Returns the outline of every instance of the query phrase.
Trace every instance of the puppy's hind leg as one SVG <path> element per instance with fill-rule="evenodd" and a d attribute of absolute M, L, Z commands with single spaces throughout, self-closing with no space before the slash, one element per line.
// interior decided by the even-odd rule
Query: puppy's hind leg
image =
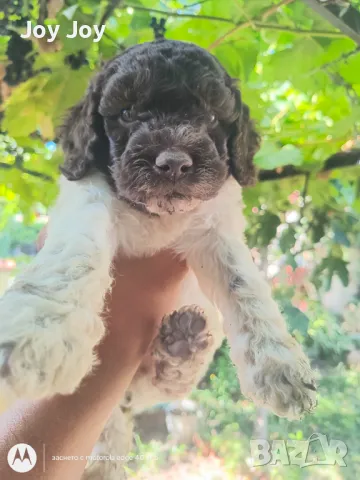
<path fill-rule="evenodd" d="M 184 397 L 194 387 L 205 372 L 208 362 L 213 355 L 216 345 L 209 330 L 206 319 L 202 310 L 195 306 L 182 308 L 164 317 L 158 336 L 154 341 L 152 352 L 152 374 L 143 374 L 139 371 L 136 375 L 123 402 L 123 406 L 115 409 L 102 433 L 100 438 L 91 455 L 81 480 L 122 480 L 126 478 L 124 466 L 132 444 L 132 420 L 130 410 L 124 404 L 129 404 L 133 410 L 137 412 L 157 403 Z"/>
<path fill-rule="evenodd" d="M 155 339 L 148 355 L 140 366 L 129 387 L 129 392 L 132 397 L 132 407 L 135 414 L 157 404 L 168 402 L 183 398 L 191 392 L 197 385 L 206 373 L 216 350 L 221 344 L 224 336 L 220 314 L 218 310 L 199 289 L 198 281 L 193 273 L 189 272 L 182 285 L 175 311 L 163 318 L 158 335 Z"/>
<path fill-rule="evenodd" d="M 159 334 L 155 340 L 153 348 L 154 372 L 153 383 L 159 391 L 174 398 L 181 398 L 187 394 L 195 387 L 214 352 L 214 340 L 208 328 L 206 318 L 203 311 L 195 306 L 187 306 L 168 315 L 163 319 Z"/>
<path fill-rule="evenodd" d="M 93 348 L 100 340 L 104 332 L 103 323 L 99 315 L 102 309 L 104 295 L 111 284 L 110 267 L 116 243 L 113 228 L 114 222 L 112 193 L 104 179 L 95 176 L 79 182 L 72 182 L 62 179 L 60 195 L 52 213 L 45 245 L 30 265 L 15 281 L 0 300 L 0 390 L 6 401 L 11 401 L 18 397 L 35 398 L 58 393 L 67 394 L 74 391 L 83 377 L 89 372 L 94 364 Z"/>
<path fill-rule="evenodd" d="M 80 480 L 126 480 L 126 475 L 124 466 L 129 458 L 128 456 L 132 446 L 133 421 L 130 409 L 119 405 L 115 408 L 104 429 L 87 462 L 86 468 Z"/>

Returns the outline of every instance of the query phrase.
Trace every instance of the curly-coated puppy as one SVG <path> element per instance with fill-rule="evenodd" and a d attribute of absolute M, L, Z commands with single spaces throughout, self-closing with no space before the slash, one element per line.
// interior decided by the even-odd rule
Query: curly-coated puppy
<path fill-rule="evenodd" d="M 155 403 L 183 396 L 199 381 L 223 336 L 223 328 L 230 344 L 232 358 L 237 367 L 242 392 L 258 404 L 267 406 L 281 416 L 295 419 L 315 406 L 315 385 L 309 362 L 289 332 L 268 285 L 254 264 L 243 235 L 244 223 L 242 212 L 241 186 L 252 184 L 255 176 L 253 157 L 259 147 L 259 138 L 249 117 L 249 111 L 233 81 L 214 57 L 195 45 L 173 41 L 158 41 L 133 47 L 111 61 L 96 75 L 83 99 L 71 111 L 61 131 L 62 144 L 65 156 L 58 200 L 53 210 L 45 246 L 30 265 L 16 280 L 0 301 L 0 387 L 10 398 L 23 397 L 33 398 L 74 391 L 83 377 L 91 371 L 95 361 L 93 349 L 104 333 L 101 314 L 105 292 L 112 286 L 111 263 L 117 248 L 132 256 L 150 255 L 166 247 L 185 257 L 192 270 L 184 284 L 178 310 L 165 318 L 155 343 L 150 371 L 139 370 L 130 388 L 134 411 Z M 129 422 L 122 408 L 114 412 L 96 448 L 95 453 L 125 455 L 129 444 Z M 119 479 L 121 462 L 90 462 L 85 477 L 97 479 Z M 219 321 L 218 308 L 224 321 Z"/>

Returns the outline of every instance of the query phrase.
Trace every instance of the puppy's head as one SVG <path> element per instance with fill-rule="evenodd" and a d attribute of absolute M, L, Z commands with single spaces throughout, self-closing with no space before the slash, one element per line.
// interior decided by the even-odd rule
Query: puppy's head
<path fill-rule="evenodd" d="M 253 157 L 259 146 L 259 139 L 249 118 L 249 112 L 232 80 L 214 57 L 195 45 L 173 41 L 158 41 L 133 47 L 111 61 L 104 68 L 93 80 L 83 100 L 73 108 L 61 130 L 60 136 L 65 156 L 62 172 L 69 180 L 78 180 L 95 168 L 109 175 L 118 197 L 140 206 L 152 213 L 162 214 L 187 211 L 195 208 L 198 204 L 215 196 L 229 175 L 233 175 L 242 186 L 253 183 L 255 176 Z"/>

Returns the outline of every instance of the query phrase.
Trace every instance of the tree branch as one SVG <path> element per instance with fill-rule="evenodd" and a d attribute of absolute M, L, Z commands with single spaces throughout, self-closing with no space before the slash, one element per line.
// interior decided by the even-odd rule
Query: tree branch
<path fill-rule="evenodd" d="M 314 69 L 309 72 L 310 76 L 322 70 L 326 70 L 334 66 L 343 61 L 345 62 L 354 55 L 360 53 L 360 46 L 350 51 L 343 54 L 337 58 Z"/>
<path fill-rule="evenodd" d="M 307 5 L 314 11 L 330 23 L 336 28 L 352 39 L 360 46 L 360 12 L 352 5 L 350 1 L 345 2 L 333 1 L 322 2 L 315 0 L 302 0 Z"/>
<path fill-rule="evenodd" d="M 306 172 L 305 175 L 305 177 L 303 189 L 301 195 L 303 204 L 302 202 L 302 204 L 300 208 L 300 219 L 305 216 L 304 215 L 306 207 L 306 199 L 308 192 L 309 184 L 310 180 L 310 176 L 311 176 L 310 172 Z"/>
<path fill-rule="evenodd" d="M 0 163 L 0 169 L 8 170 L 15 169 L 21 172 L 37 178 L 39 178 L 47 182 L 54 182 L 54 179 L 50 176 L 46 174 L 28 169 L 24 167 L 20 163 L 15 160 L 14 164 L 9 164 L 1 162 Z"/>
<path fill-rule="evenodd" d="M 274 30 L 292 33 L 299 35 L 304 35 L 320 37 L 335 38 L 342 38 L 347 36 L 344 33 L 340 32 L 324 30 L 311 30 L 296 28 L 289 27 L 276 24 L 261 23 L 256 21 L 252 22 L 255 27 L 261 29 Z"/>
<path fill-rule="evenodd" d="M 328 158 L 323 167 L 317 174 L 329 172 L 332 170 L 360 165 L 360 149 L 355 149 L 349 152 L 340 152 L 335 154 Z M 258 177 L 258 181 L 261 182 L 271 181 L 300 176 L 304 176 L 306 177 L 310 176 L 310 172 L 296 168 L 290 164 L 286 166 L 272 170 L 260 170 Z M 28 169 L 24 168 L 21 162 L 15 160 L 14 164 L 9 164 L 0 162 L 0 169 L 10 170 L 11 169 L 16 169 L 23 173 L 39 178 L 47 182 L 55 182 L 54 178 L 46 174 Z M 307 182 L 310 180 L 307 177 Z"/>
<path fill-rule="evenodd" d="M 197 6 L 199 5 L 207 2 L 211 0 L 200 0 L 200 1 L 192 3 L 193 4 L 187 5 L 186 6 L 187 9 L 192 7 Z"/>
<path fill-rule="evenodd" d="M 346 61 L 347 60 L 354 55 L 358 53 L 360 53 L 360 46 L 349 52 L 345 53 L 336 59 L 330 62 L 326 63 L 317 69 L 310 73 L 313 73 L 318 70 L 326 68 L 331 67 L 342 61 Z"/>
<path fill-rule="evenodd" d="M 103 14 L 101 18 L 100 17 L 99 25 L 104 25 L 115 9 L 116 8 L 122 8 L 122 6 L 120 4 L 124 1 L 122 0 L 110 0 L 106 8 L 105 9 Z"/>
<path fill-rule="evenodd" d="M 355 149 L 349 152 L 340 152 L 333 155 L 327 159 L 323 167 L 317 174 L 318 175 L 337 169 L 341 168 L 359 166 L 360 164 L 360 149 Z M 291 165 L 289 165 L 273 170 L 262 170 L 259 172 L 258 179 L 261 182 L 279 180 L 292 177 L 308 175 L 308 171 L 299 169 Z"/>
<path fill-rule="evenodd" d="M 282 0 L 277 4 L 267 10 L 261 17 L 262 20 L 264 20 L 270 16 L 278 11 L 279 7 L 288 5 L 289 4 L 295 1 L 296 0 Z"/>
<path fill-rule="evenodd" d="M 126 50 L 126 47 L 122 44 L 117 42 L 117 40 L 115 39 L 110 35 L 104 31 L 103 36 L 108 39 L 122 52 Z"/>
<path fill-rule="evenodd" d="M 208 47 L 208 50 L 212 50 L 222 43 L 225 39 L 234 33 L 250 26 L 254 23 L 256 19 L 244 22 L 237 25 L 233 28 L 220 37 Z M 266 18 L 277 11 L 280 7 L 290 3 L 290 0 L 283 0 L 276 4 L 272 6 L 264 11 L 257 16 L 261 19 Z"/>
<path fill-rule="evenodd" d="M 215 48 L 221 44 L 226 38 L 234 33 L 246 28 L 247 28 L 252 25 L 253 21 L 247 21 L 245 22 L 237 25 L 226 33 L 213 42 L 208 48 L 209 51 Z"/>
<path fill-rule="evenodd" d="M 137 5 L 127 3 L 120 8 L 122 9 L 131 8 L 136 11 L 144 11 L 152 13 L 156 13 L 164 16 L 173 17 L 179 17 L 196 19 L 203 20 L 207 20 L 223 22 L 231 24 L 236 24 L 232 19 L 221 17 L 205 15 L 198 15 L 194 14 L 180 13 L 179 10 L 171 10 L 171 11 L 155 9 L 150 7 L 145 7 Z"/>
<path fill-rule="evenodd" d="M 199 15 L 187 13 L 183 13 L 178 10 L 164 10 L 127 3 L 121 6 L 118 6 L 121 0 L 113 0 L 109 5 L 99 24 L 103 24 L 111 14 L 114 9 L 118 8 L 122 9 L 131 8 L 136 11 L 143 11 L 169 17 L 181 17 L 202 20 L 206 20 L 222 22 L 234 25 L 234 27 L 213 43 L 208 49 L 210 50 L 222 43 L 224 39 L 236 32 L 249 27 L 261 29 L 275 30 L 282 31 L 299 35 L 306 35 L 319 37 L 336 38 L 341 38 L 345 36 L 343 33 L 334 31 L 318 30 L 309 30 L 284 26 L 275 24 L 259 22 L 249 18 L 246 22 L 237 23 L 233 20 L 228 18 L 206 15 Z M 275 13 L 280 6 L 287 5 L 295 0 L 284 0 L 264 11 L 260 16 L 262 18 L 266 18 Z"/>
<path fill-rule="evenodd" d="M 39 3 L 39 10 L 37 22 L 39 25 L 43 25 L 46 18 L 47 18 L 48 14 L 47 4 L 47 0 L 40 0 Z"/>

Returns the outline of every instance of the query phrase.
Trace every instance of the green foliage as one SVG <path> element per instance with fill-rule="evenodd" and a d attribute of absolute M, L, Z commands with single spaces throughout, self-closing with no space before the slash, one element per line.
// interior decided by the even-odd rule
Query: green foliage
<path fill-rule="evenodd" d="M 347 286 L 349 282 L 349 277 L 347 267 L 347 263 L 342 258 L 333 256 L 329 256 L 322 260 L 320 264 L 316 268 L 314 271 L 314 281 L 317 281 L 317 278 L 324 278 L 326 290 L 329 290 L 331 285 L 331 281 L 334 274 L 337 274 L 340 278 L 345 286 Z"/>
<path fill-rule="evenodd" d="M 311 320 L 308 330 L 308 336 L 305 341 L 310 356 L 323 368 L 327 368 L 335 366 L 344 361 L 346 355 L 353 347 L 353 343 L 347 332 L 345 332 L 335 316 L 332 315 L 319 305 L 314 303 L 311 308 L 310 316 Z"/>
<path fill-rule="evenodd" d="M 318 389 L 320 393 L 318 406 L 315 415 L 306 416 L 300 421 L 289 422 L 285 419 L 281 419 L 271 414 L 266 415 L 268 435 L 269 440 L 281 439 L 286 440 L 291 439 L 306 440 L 315 432 L 326 434 L 328 439 L 336 439 L 344 441 L 349 448 L 346 458 L 347 468 L 341 468 L 330 466 L 300 468 L 296 466 L 257 467 L 256 471 L 270 474 L 271 478 L 300 480 L 311 479 L 321 467 L 324 479 L 343 479 L 350 480 L 360 474 L 360 457 L 358 449 L 358 430 L 360 426 L 360 378 L 359 373 L 349 371 L 341 363 L 337 367 L 333 367 L 320 379 Z M 227 468 L 234 473 L 248 474 L 247 460 L 250 455 L 249 438 L 254 438 L 256 421 L 259 413 L 253 404 L 243 399 L 236 390 L 237 400 L 234 400 L 234 385 L 236 381 L 236 373 L 228 354 L 228 348 L 224 345 L 209 370 L 204 383 L 208 388 L 194 391 L 193 397 L 200 405 L 204 415 L 201 425 L 201 437 L 208 441 L 211 447 L 224 461 Z M 329 321 L 328 317 L 322 322 L 314 322 L 310 328 L 310 335 L 319 339 L 320 333 Z M 331 335 L 328 342 L 334 348 L 338 339 Z"/>
<path fill-rule="evenodd" d="M 268 275 L 291 332 L 301 343 L 322 374 L 319 384 L 320 400 L 315 414 L 299 422 L 290 423 L 269 414 L 267 418 L 269 438 L 308 438 L 313 432 L 323 432 L 330 438 L 341 439 L 349 445 L 348 467 L 340 472 L 332 467 L 300 469 L 278 466 L 264 470 L 269 478 L 294 480 L 320 477 L 328 479 L 352 479 L 360 476 L 358 445 L 360 409 L 359 374 L 348 370 L 341 364 L 356 344 L 344 330 L 338 317 L 327 312 L 319 300 L 324 291 L 332 287 L 334 277 L 340 278 L 343 285 L 349 284 L 350 249 L 360 248 L 360 186 L 359 167 L 335 168 L 320 174 L 326 160 L 337 152 L 359 147 L 360 111 L 360 53 L 354 42 L 337 31 L 301 1 L 291 2 L 276 9 L 272 0 L 230 1 L 208 0 L 195 3 L 191 0 L 135 0 L 130 3 L 87 0 L 69 0 L 49 18 L 43 19 L 46 25 L 60 24 L 59 36 L 53 44 L 33 38 L 22 41 L 17 34 L 25 32 L 26 20 L 39 24 L 40 6 L 36 0 L 7 2 L 0 14 L 0 177 L 0 258 L 15 255 L 18 246 L 33 243 L 40 227 L 34 212 L 44 212 L 56 197 L 58 169 L 63 157 L 57 145 L 56 131 L 67 109 L 81 98 L 91 77 L 100 69 L 104 62 L 133 44 L 153 40 L 154 36 L 150 26 L 151 17 L 166 18 L 166 38 L 195 42 L 215 55 L 234 78 L 238 79 L 244 101 L 250 106 L 252 115 L 263 138 L 262 146 L 255 159 L 256 166 L 263 171 L 286 172 L 289 167 L 307 173 L 278 180 L 261 182 L 243 192 L 248 222 L 247 237 L 257 261 L 264 270 L 275 265 L 279 272 Z M 259 413 L 241 394 L 235 370 L 224 343 L 199 388 L 192 394 L 204 414 L 199 433 L 210 449 L 223 458 L 229 471 L 250 475 L 246 461 L 249 456 L 249 439 L 253 436 Z M 154 471 L 171 460 L 177 461 L 187 455 L 186 447 L 165 447 L 158 443 L 144 444 L 136 437 L 136 453 L 146 457 L 146 462 L 138 462 L 136 467 L 144 473 Z M 89 25 L 98 24 L 105 14 L 106 31 L 100 42 L 94 44 L 93 37 L 70 39 L 65 36 L 72 30 L 72 21 Z M 15 222 L 14 216 L 21 211 L 25 222 Z"/>
<path fill-rule="evenodd" d="M 296 307 L 289 303 L 286 303 L 283 309 L 283 313 L 287 321 L 290 332 L 295 334 L 297 332 L 304 336 L 307 334 L 308 330 L 309 318 L 302 312 Z"/>
<path fill-rule="evenodd" d="M 35 224 L 27 225 L 23 226 L 21 222 L 17 221 L 13 218 L 11 218 L 4 227 L 0 234 L 0 258 L 5 258 L 13 256 L 15 248 L 30 246 L 33 246 L 35 240 L 39 232 L 40 228 L 40 224 Z"/>
<path fill-rule="evenodd" d="M 360 53 L 351 54 L 355 49 L 354 42 L 340 34 L 305 5 L 299 2 L 291 2 L 276 10 L 270 0 L 222 2 L 210 0 L 189 6 L 187 1 L 159 2 L 155 0 L 132 1 L 131 7 L 121 2 L 108 11 L 106 2 L 69 0 L 53 17 L 45 20 L 45 24 L 60 25 L 58 38 L 53 44 L 33 38 L 29 41 L 31 51 L 19 60 L 19 49 L 11 50 L 9 40 L 14 31 L 23 33 L 28 19 L 36 25 L 40 9 L 37 1 L 32 0 L 8 6 L 3 21 L 5 35 L 1 38 L 0 57 L 14 69 L 31 60 L 31 73 L 28 78 L 11 85 L 12 91 L 3 106 L 2 128 L 17 146 L 27 154 L 27 161 L 43 174 L 50 171 L 53 178 L 57 177 L 57 166 L 61 160 L 60 154 L 45 154 L 43 144 L 56 138 L 56 130 L 66 110 L 82 96 L 90 77 L 101 67 L 102 63 L 129 45 L 154 39 L 149 25 L 152 16 L 166 18 L 166 38 L 194 42 L 213 52 L 234 77 L 240 79 L 243 97 L 250 107 L 264 138 L 263 146 L 256 158 L 257 165 L 264 169 L 273 169 L 289 165 L 300 166 L 311 172 L 319 170 L 326 158 L 354 136 L 359 120 L 359 105 L 353 93 L 360 92 L 358 69 L 360 65 Z M 28 199 L 20 205 L 23 212 L 39 201 L 48 206 L 55 195 L 44 196 L 41 188 L 25 173 L 19 181 L 19 172 L 13 167 L 1 180 L 8 190 Z M 100 42 L 94 44 L 93 37 L 70 39 L 65 36 L 72 30 L 72 22 L 91 25 L 99 23 L 106 11 L 106 31 Z M 6 155 L 6 163 L 14 163 L 14 152 L 10 150 Z M 331 196 L 330 190 L 321 200 L 323 205 Z M 261 195 L 261 187 L 256 187 L 251 195 Z M 261 239 L 265 244 L 270 233 Z"/>
<path fill-rule="evenodd" d="M 259 248 L 263 247 L 267 247 L 276 235 L 277 229 L 281 222 L 279 216 L 267 210 L 261 210 L 257 219 L 257 222 L 253 222 L 253 224 L 248 228 L 247 233 L 249 243 L 252 247 L 256 245 Z"/>
<path fill-rule="evenodd" d="M 269 426 L 271 439 L 282 438 L 307 439 L 315 432 L 326 434 L 328 439 L 336 439 L 344 441 L 349 449 L 345 459 L 347 467 L 340 467 L 335 466 L 323 467 L 313 466 L 302 470 L 295 466 L 279 467 L 280 478 L 311 479 L 316 475 L 322 474 L 324 479 L 350 479 L 357 478 L 360 474 L 360 457 L 358 447 L 359 411 L 360 413 L 359 390 L 360 380 L 359 373 L 347 371 L 341 364 L 323 379 L 319 383 L 320 398 L 315 415 L 305 417 L 302 421 L 290 422 L 271 416 Z"/>

